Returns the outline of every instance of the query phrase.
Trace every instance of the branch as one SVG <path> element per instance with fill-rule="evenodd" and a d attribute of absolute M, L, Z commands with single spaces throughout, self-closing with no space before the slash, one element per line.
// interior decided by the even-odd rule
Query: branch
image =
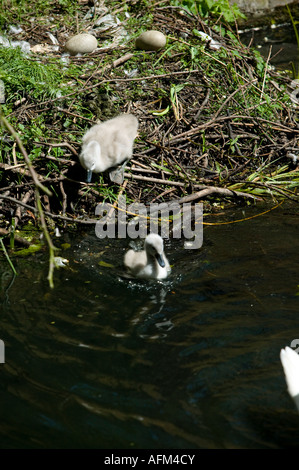
<path fill-rule="evenodd" d="M 262 199 L 256 196 L 242 192 L 234 191 L 224 188 L 212 187 L 210 186 L 200 191 L 185 197 L 183 197 L 179 199 L 174 200 L 174 202 L 177 202 L 181 204 L 194 201 L 201 198 L 208 196 L 212 194 L 217 194 L 224 197 L 244 197 L 256 200 L 262 200 Z"/>
<path fill-rule="evenodd" d="M 56 248 L 53 244 L 52 240 L 49 234 L 45 220 L 44 214 L 41 203 L 40 199 L 40 195 L 38 187 L 36 187 L 35 192 L 35 197 L 37 206 L 43 231 L 45 237 L 48 245 L 49 251 L 49 269 L 47 278 L 49 282 L 50 287 L 52 288 L 54 287 L 53 278 L 53 274 L 55 266 L 54 255 Z"/>

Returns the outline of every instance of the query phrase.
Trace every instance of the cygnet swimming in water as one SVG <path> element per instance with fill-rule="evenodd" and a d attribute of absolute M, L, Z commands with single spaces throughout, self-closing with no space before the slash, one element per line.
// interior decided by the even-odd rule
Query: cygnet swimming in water
<path fill-rule="evenodd" d="M 146 237 L 144 244 L 144 251 L 138 251 L 130 250 L 125 254 L 124 263 L 130 274 L 137 278 L 150 279 L 157 279 L 155 280 L 165 279 L 169 274 L 171 270 L 169 263 L 164 253 L 163 240 L 158 234 L 152 233 Z"/>
<path fill-rule="evenodd" d="M 288 346 L 280 351 L 280 357 L 282 365 L 284 370 L 288 391 L 290 395 L 294 401 L 299 412 L 299 354 Z"/>
<path fill-rule="evenodd" d="M 93 126 L 83 135 L 81 153 L 79 156 L 80 163 L 87 171 L 87 177 L 86 181 L 90 182 L 92 177 L 92 173 L 99 173 L 123 163 L 122 167 L 114 171 L 110 171 L 110 179 L 115 182 L 121 184 L 123 180 L 124 169 L 127 162 L 132 156 L 134 140 L 136 138 L 138 129 L 138 120 L 133 114 L 123 114 L 114 118 Z"/>

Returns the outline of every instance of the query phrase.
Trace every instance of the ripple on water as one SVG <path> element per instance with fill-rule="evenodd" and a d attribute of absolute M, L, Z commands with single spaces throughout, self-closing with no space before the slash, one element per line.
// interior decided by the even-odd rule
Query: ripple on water
<path fill-rule="evenodd" d="M 298 282 L 297 217 L 284 210 L 243 223 L 227 226 L 209 227 L 204 234 L 204 244 L 201 250 L 183 250 L 181 240 L 166 242 L 166 253 L 174 269 L 166 281 L 150 282 L 125 279 L 122 262 L 128 240 L 98 240 L 92 232 L 83 234 L 80 239 L 67 238 L 71 247 L 62 253 L 69 261 L 68 268 L 55 271 L 55 289 L 50 290 L 46 281 L 48 262 L 47 253 L 39 253 L 26 260 L 14 260 L 19 274 L 13 280 L 6 270 L 2 271 L 1 298 L 1 338 L 5 343 L 6 363 L 2 364 L 0 395 L 2 410 L 0 437 L 1 447 L 116 448 L 297 448 L 299 440 L 299 417 L 287 392 L 279 357 L 280 349 L 291 343 L 299 330 L 297 286 Z M 256 209 L 248 209 L 249 216 Z"/>

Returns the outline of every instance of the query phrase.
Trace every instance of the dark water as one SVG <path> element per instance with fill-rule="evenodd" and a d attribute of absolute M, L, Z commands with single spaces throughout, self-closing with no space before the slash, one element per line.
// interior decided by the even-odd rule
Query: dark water
<path fill-rule="evenodd" d="M 269 63 L 279 70 L 287 70 L 291 71 L 294 69 L 298 75 L 299 57 L 299 51 L 296 39 L 296 35 L 291 22 L 274 25 L 249 29 L 245 31 L 240 35 L 242 42 L 247 46 L 250 42 L 253 47 L 258 49 L 261 54 L 265 59 L 270 58 Z"/>
<path fill-rule="evenodd" d="M 253 449 L 272 448 L 299 448 L 299 416 L 287 391 L 279 356 L 280 349 L 299 337 L 298 256 L 298 205 L 289 208 L 286 204 L 265 215 L 241 223 L 204 227 L 204 246 L 199 250 L 184 250 L 181 240 L 166 240 L 166 251 L 174 270 L 168 281 L 155 283 L 129 281 L 121 278 L 123 256 L 130 240 L 98 240 L 92 230 L 75 235 L 66 234 L 55 242 L 57 246 L 66 241 L 71 246 L 60 253 L 69 260 L 69 267 L 55 272 L 55 288 L 50 291 L 47 281 L 47 255 L 39 252 L 29 259 L 14 259 L 18 275 L 10 285 L 11 276 L 6 262 L 1 261 L 1 308 L 0 337 L 5 343 L 5 364 L 0 364 L 0 448 L 192 449 L 237 448 Z M 265 210 L 261 207 L 227 213 L 225 221 L 251 216 Z M 114 267 L 98 265 L 103 261 Z"/>

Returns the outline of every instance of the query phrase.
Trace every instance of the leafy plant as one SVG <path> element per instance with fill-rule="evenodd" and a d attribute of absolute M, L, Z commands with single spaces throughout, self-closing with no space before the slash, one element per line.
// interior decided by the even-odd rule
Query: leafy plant
<path fill-rule="evenodd" d="M 153 112 L 154 115 L 161 116 L 167 114 L 170 110 L 172 107 L 175 116 L 178 121 L 179 117 L 179 108 L 178 93 L 187 85 L 185 84 L 179 84 L 177 85 L 171 84 L 170 91 L 170 103 L 165 109 L 161 111 L 157 111 Z"/>
<path fill-rule="evenodd" d="M 58 85 L 61 80 L 61 71 L 57 68 L 55 69 L 52 65 L 42 64 L 28 59 L 23 53 L 20 48 L 2 48 L 0 51 L 0 77 L 4 84 L 8 102 L 17 99 L 15 90 L 19 90 L 20 95 L 29 95 L 35 98 L 55 97 L 58 90 Z"/>
<path fill-rule="evenodd" d="M 231 5 L 228 0 L 221 0 L 217 1 L 213 0 L 175 0 L 171 2 L 177 6 L 182 6 L 190 12 L 195 15 L 199 15 L 204 18 L 206 18 L 210 16 L 221 17 L 228 23 L 232 23 L 237 19 L 241 18 L 245 19 L 246 17 L 240 10 L 236 3 Z"/>
<path fill-rule="evenodd" d="M 288 12 L 289 16 L 291 20 L 295 35 L 297 44 L 298 58 L 298 62 L 299 60 L 299 33 L 297 27 L 297 26 L 299 23 L 299 21 L 295 21 L 290 9 L 291 8 L 287 5 L 286 4 L 286 8 Z M 297 71 L 295 65 L 292 61 L 293 77 L 294 79 L 299 78 L 299 69 L 297 66 Z"/>

